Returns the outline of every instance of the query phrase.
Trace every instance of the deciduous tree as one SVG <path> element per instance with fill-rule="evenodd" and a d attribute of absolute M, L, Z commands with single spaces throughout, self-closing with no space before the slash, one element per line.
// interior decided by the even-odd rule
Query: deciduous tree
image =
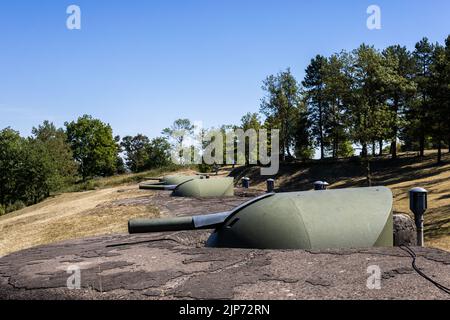
<path fill-rule="evenodd" d="M 103 122 L 88 115 L 84 115 L 75 121 L 65 123 L 68 142 L 71 147 L 74 157 L 79 165 L 79 172 L 85 181 L 88 177 L 99 176 L 106 176 L 114 174 L 116 171 L 118 148 L 110 125 Z"/>

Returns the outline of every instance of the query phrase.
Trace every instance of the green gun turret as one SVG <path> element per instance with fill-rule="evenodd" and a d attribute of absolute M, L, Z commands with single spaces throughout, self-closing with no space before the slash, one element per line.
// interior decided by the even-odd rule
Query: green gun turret
<path fill-rule="evenodd" d="M 171 176 L 166 176 L 158 178 L 148 178 L 148 180 L 153 180 L 156 182 L 148 183 L 150 182 L 141 183 L 139 186 L 140 189 L 159 190 L 169 190 L 174 187 L 172 186 L 176 186 L 187 181 L 188 181 L 201 178 L 201 176 L 197 176 L 175 175 L 169 175 Z"/>
<path fill-rule="evenodd" d="M 171 195 L 185 197 L 228 197 L 234 195 L 234 179 L 230 177 L 224 178 L 216 178 L 210 179 L 199 177 L 190 177 L 189 179 L 183 180 L 177 180 L 179 181 L 183 181 L 178 184 L 168 184 L 162 183 L 149 185 L 145 186 L 145 189 L 156 190 L 166 190 L 173 191 Z M 165 180 L 172 182 L 176 180 Z M 139 187 L 143 190 L 143 186 Z"/>
<path fill-rule="evenodd" d="M 283 193 L 269 193 L 243 204 L 232 211 L 208 215 L 167 219 L 143 220 L 130 220 L 129 225 L 129 233 L 156 232 L 205 229 L 214 229 L 206 244 L 210 247 L 279 249 L 357 248 L 379 246 L 393 246 L 392 192 L 387 188 L 383 187 L 367 188 Z"/>

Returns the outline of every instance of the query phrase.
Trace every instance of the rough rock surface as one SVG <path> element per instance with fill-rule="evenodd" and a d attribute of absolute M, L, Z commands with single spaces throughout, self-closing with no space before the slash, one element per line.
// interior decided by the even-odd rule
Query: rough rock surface
<path fill-rule="evenodd" d="M 450 299 L 449 295 L 445 294 L 415 272 L 411 266 L 412 258 L 400 248 L 384 248 L 312 251 L 294 250 L 267 250 L 211 249 L 202 247 L 209 232 L 199 231 L 134 236 L 130 235 L 107 236 L 74 241 L 34 248 L 15 253 L 0 259 L 0 299 Z M 430 248 L 413 248 L 417 254 L 417 264 L 421 270 L 438 282 L 450 287 L 450 253 Z M 71 265 L 81 269 L 81 289 L 68 290 L 67 282 L 72 273 L 66 272 Z M 376 265 L 380 267 L 381 289 L 368 289 L 367 284 L 369 278 L 368 267 Z"/>
<path fill-rule="evenodd" d="M 416 227 L 413 219 L 405 214 L 394 214 L 393 218 L 394 220 L 394 246 L 402 246 L 406 245 L 409 246 L 413 246 L 417 244 L 417 238 Z"/>
<path fill-rule="evenodd" d="M 0 299 L 317 299 L 450 299 L 447 295 L 416 273 L 411 266 L 412 258 L 400 248 L 383 248 L 311 251 L 297 250 L 276 250 L 213 249 L 203 247 L 210 231 L 191 231 L 141 235 L 115 235 L 76 240 L 28 249 L 0 258 Z M 167 192 L 132 200 L 145 201 L 160 208 L 164 216 L 176 216 L 229 210 L 257 194 L 240 194 L 228 199 L 194 199 L 169 197 Z M 446 286 L 450 287 L 450 253 L 432 248 L 413 248 L 417 255 L 417 266 L 427 275 Z M 373 266 L 378 266 L 381 289 L 368 289 L 367 284 L 370 279 Z M 75 284 L 72 269 L 80 269 L 80 289 L 69 290 L 66 284 Z M 126 200 L 117 205 L 128 205 Z"/>

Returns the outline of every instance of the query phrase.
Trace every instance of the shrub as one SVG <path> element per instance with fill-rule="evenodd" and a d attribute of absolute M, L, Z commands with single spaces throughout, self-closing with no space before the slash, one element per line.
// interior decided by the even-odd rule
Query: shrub
<path fill-rule="evenodd" d="M 214 168 L 213 169 L 213 165 L 209 165 L 204 163 L 198 165 L 198 171 L 201 173 L 209 173 L 213 172 Z"/>
<path fill-rule="evenodd" d="M 8 206 L 6 210 L 6 213 L 8 213 L 20 210 L 26 207 L 26 206 L 24 202 L 19 200 L 19 201 L 14 202 L 13 204 Z"/>
<path fill-rule="evenodd" d="M 87 181 L 81 184 L 80 185 L 80 190 L 82 191 L 86 191 L 95 190 L 99 188 L 99 182 L 95 179 L 90 179 L 92 180 L 87 180 Z"/>

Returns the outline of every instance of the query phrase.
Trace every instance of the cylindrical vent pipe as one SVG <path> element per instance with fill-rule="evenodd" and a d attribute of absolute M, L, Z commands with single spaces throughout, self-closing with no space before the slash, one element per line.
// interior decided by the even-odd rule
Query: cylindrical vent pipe
<path fill-rule="evenodd" d="M 275 184 L 275 180 L 273 179 L 268 179 L 267 182 L 267 192 L 270 193 L 274 192 Z"/>
<path fill-rule="evenodd" d="M 242 179 L 242 187 L 248 189 L 250 186 L 250 178 L 246 177 L 245 177 L 243 178 Z"/>
<path fill-rule="evenodd" d="M 318 191 L 321 190 L 326 190 L 329 185 L 327 182 L 323 181 L 317 181 L 315 182 L 314 183 L 314 190 Z"/>
<path fill-rule="evenodd" d="M 424 237 L 423 230 L 424 214 L 427 209 L 427 197 L 428 191 L 423 188 L 414 188 L 409 191 L 410 203 L 410 209 L 414 214 L 417 233 L 417 245 L 421 247 L 424 245 Z"/>

